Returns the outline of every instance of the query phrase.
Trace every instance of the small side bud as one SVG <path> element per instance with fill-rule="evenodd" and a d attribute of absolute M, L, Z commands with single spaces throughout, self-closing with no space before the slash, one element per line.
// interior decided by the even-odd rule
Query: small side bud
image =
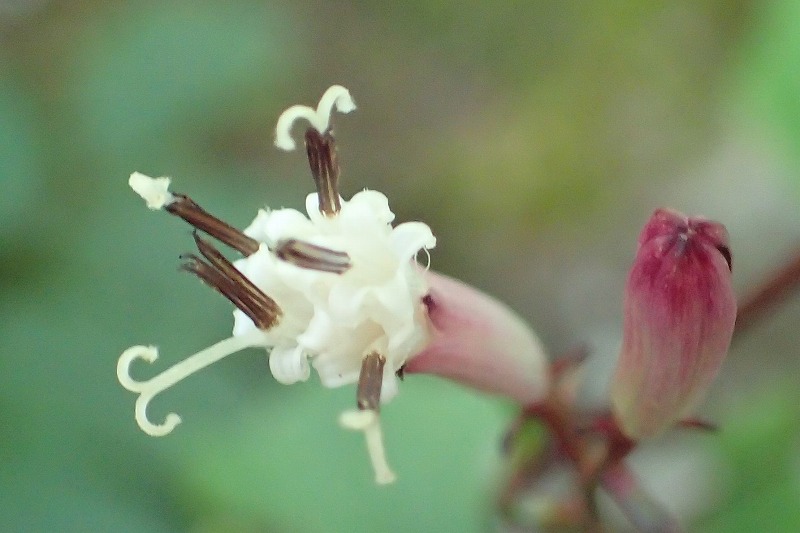
<path fill-rule="evenodd" d="M 657 436 L 690 413 L 704 396 L 727 354 L 736 319 L 736 304 L 731 282 L 731 260 L 726 229 L 723 225 L 700 217 L 688 217 L 673 210 L 659 209 L 652 216 L 641 232 L 637 254 L 627 280 L 624 301 L 624 332 L 620 357 L 612 385 L 612 402 L 615 416 L 625 434 L 635 439 Z"/>

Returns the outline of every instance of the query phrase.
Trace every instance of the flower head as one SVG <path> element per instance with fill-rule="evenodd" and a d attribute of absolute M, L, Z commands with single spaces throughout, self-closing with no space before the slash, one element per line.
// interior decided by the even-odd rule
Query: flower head
<path fill-rule="evenodd" d="M 172 412 L 161 425 L 150 422 L 145 411 L 151 398 L 189 375 L 226 356 L 249 346 L 268 349 L 270 370 L 278 382 L 289 384 L 309 379 L 313 367 L 327 388 L 358 383 L 357 411 L 343 414 L 342 425 L 364 431 L 378 482 L 385 483 L 395 479 L 385 460 L 378 416 L 379 406 L 397 394 L 397 372 L 429 339 L 426 310 L 422 300 L 428 288 L 415 258 L 419 251 L 435 247 L 435 239 L 429 227 L 418 221 L 391 226 L 394 216 L 383 193 L 364 190 L 346 201 L 339 196 L 335 144 L 329 124 L 333 108 L 346 113 L 356 108 L 346 88 L 334 85 L 324 94 L 315 110 L 306 106 L 292 106 L 278 120 L 275 145 L 288 151 L 295 147 L 289 131 L 297 119 L 304 118 L 312 125 L 305 133 L 306 149 L 318 192 L 306 197 L 306 214 L 293 209 L 261 210 L 248 228 L 241 232 L 212 216 L 186 196 L 169 191 L 169 178 L 151 178 L 135 172 L 128 183 L 152 209 L 164 209 L 240 252 L 244 257 L 232 263 L 195 232 L 199 255 L 187 254 L 185 268 L 235 304 L 233 336 L 184 360 L 148 381 L 139 382 L 130 378 L 129 367 L 135 358 L 154 363 L 158 354 L 154 347 L 135 346 L 122 353 L 116 370 L 121 385 L 140 394 L 136 404 L 136 420 L 144 431 L 152 435 L 167 435 L 181 420 Z"/>
<path fill-rule="evenodd" d="M 419 250 L 434 247 L 435 239 L 426 224 L 410 222 L 391 228 L 392 215 L 385 196 L 375 191 L 361 191 L 349 201 L 342 200 L 341 210 L 334 216 L 326 217 L 317 210 L 317 194 L 309 195 L 307 201 L 309 218 L 294 210 L 261 211 L 244 233 L 264 244 L 253 254 L 234 263 L 235 267 L 278 304 L 286 317 L 276 327 L 264 333 L 265 346 L 271 347 L 270 366 L 274 377 L 281 383 L 289 384 L 308 379 L 311 363 L 325 386 L 334 387 L 358 382 L 362 357 L 374 351 L 386 357 L 382 395 L 384 401 L 392 397 L 397 389 L 395 373 L 415 351 L 421 348 L 427 337 L 422 299 L 427 290 L 418 268 L 412 261 Z M 258 328 L 242 310 L 234 312 L 234 336 L 245 335 Z M 347 269 L 342 272 L 321 270 L 323 266 L 338 267 L 337 257 L 347 258 Z M 319 262 L 317 269 L 298 266 L 301 261 Z M 333 250 L 344 255 L 334 257 Z M 290 250 L 297 258 L 287 256 Z"/>
<path fill-rule="evenodd" d="M 657 435 L 688 414 L 702 398 L 718 371 L 727 353 L 735 323 L 736 305 L 731 283 L 731 261 L 727 232 L 721 224 L 699 217 L 689 217 L 671 210 L 659 209 L 652 216 L 640 234 L 638 251 L 629 275 L 625 291 L 623 344 L 612 388 L 612 401 L 616 418 L 627 435 L 635 439 Z"/>

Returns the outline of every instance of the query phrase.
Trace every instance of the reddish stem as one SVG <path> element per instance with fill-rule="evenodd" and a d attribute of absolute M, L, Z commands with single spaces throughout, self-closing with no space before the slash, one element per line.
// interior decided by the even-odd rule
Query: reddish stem
<path fill-rule="evenodd" d="M 763 281 L 739 301 L 734 338 L 738 337 L 781 303 L 800 287 L 800 251 L 796 251 L 789 261 L 780 268 L 774 271 Z"/>
<path fill-rule="evenodd" d="M 605 466 L 600 473 L 600 484 L 615 501 L 638 531 L 645 533 L 676 533 L 682 531 L 681 527 L 673 517 L 640 486 L 638 480 L 626 465 L 619 461 Z"/>

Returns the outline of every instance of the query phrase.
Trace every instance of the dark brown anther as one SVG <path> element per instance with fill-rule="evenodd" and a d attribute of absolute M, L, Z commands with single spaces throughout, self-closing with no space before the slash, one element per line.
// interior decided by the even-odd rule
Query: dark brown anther
<path fill-rule="evenodd" d="M 339 173 L 338 161 L 336 152 L 335 141 L 329 130 L 322 134 L 313 128 L 309 128 L 305 135 L 305 142 L 310 168 L 315 182 L 319 200 L 319 211 L 327 216 L 332 216 L 339 212 L 341 208 L 338 185 Z"/>
<path fill-rule="evenodd" d="M 234 304 L 238 308 L 242 310 L 261 328 L 264 324 L 255 317 L 243 300 L 233 283 L 201 258 L 193 254 L 187 254 L 180 257 L 186 261 L 181 265 L 181 269 L 197 276 L 201 281 L 221 294 Z"/>
<path fill-rule="evenodd" d="M 165 205 L 164 209 L 170 213 L 181 218 L 195 228 L 204 232 L 246 256 L 255 253 L 259 247 L 259 242 L 245 235 L 239 230 L 215 217 L 206 211 L 187 196 L 181 194 L 173 193 L 175 200 Z"/>
<path fill-rule="evenodd" d="M 352 265 L 348 254 L 344 252 L 333 250 L 295 239 L 288 239 L 277 244 L 273 251 L 281 259 L 298 267 L 320 271 L 341 274 L 347 271 Z"/>
<path fill-rule="evenodd" d="M 358 384 L 357 393 L 357 405 L 360 410 L 371 410 L 378 411 L 379 407 L 383 376 L 383 371 L 386 359 L 376 352 L 373 352 L 363 358 Z"/>
<path fill-rule="evenodd" d="M 192 254 L 185 256 L 187 262 L 182 265 L 183 269 L 196 275 L 205 283 L 219 292 L 247 315 L 259 329 L 267 330 L 276 325 L 281 315 L 281 311 L 278 305 L 239 271 L 217 250 L 209 243 L 201 238 L 194 231 L 194 238 L 199 251 L 206 261 Z"/>

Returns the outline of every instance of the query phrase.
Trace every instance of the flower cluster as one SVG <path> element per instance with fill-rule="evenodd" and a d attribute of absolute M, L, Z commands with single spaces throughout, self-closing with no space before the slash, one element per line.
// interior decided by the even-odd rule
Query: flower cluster
<path fill-rule="evenodd" d="M 134 417 L 143 431 L 154 436 L 168 435 L 181 420 L 172 412 L 159 424 L 148 419 L 147 404 L 157 395 L 198 370 L 250 346 L 267 349 L 271 374 L 284 385 L 309 380 L 314 369 L 325 388 L 356 384 L 356 409 L 342 412 L 340 424 L 363 432 L 378 484 L 396 479 L 385 457 L 379 413 L 382 406 L 397 394 L 399 376 L 424 372 L 450 379 L 475 389 L 513 399 L 527 416 L 542 418 L 560 443 L 560 451 L 587 471 L 586 479 L 602 483 L 639 439 L 656 436 L 689 415 L 711 383 L 727 352 L 736 319 L 727 232 L 721 224 L 663 209 L 657 210 L 643 229 L 626 288 L 623 345 L 612 389 L 613 415 L 606 459 L 585 461 L 588 445 L 586 427 L 601 427 L 606 417 L 591 423 L 564 391 L 571 362 L 550 366 L 540 342 L 530 328 L 505 305 L 467 285 L 428 270 L 416 262 L 437 244 L 431 229 L 421 221 L 396 224 L 386 196 L 366 189 L 346 200 L 339 195 L 339 167 L 330 117 L 334 109 L 347 114 L 356 108 L 347 88 L 335 85 L 325 92 L 316 108 L 299 105 L 288 108 L 277 121 L 275 145 L 284 150 L 296 149 L 290 130 L 301 118 L 310 124 L 303 138 L 317 192 L 307 195 L 304 213 L 294 209 L 260 210 L 251 224 L 242 232 L 210 214 L 187 196 L 170 190 L 170 178 L 131 174 L 129 184 L 151 210 L 163 210 L 192 224 L 197 253 L 185 255 L 183 267 L 235 305 L 233 335 L 142 382 L 131 378 L 130 368 L 137 358 L 153 364 L 159 356 L 154 346 L 132 346 L 119 357 L 117 377 L 125 388 L 138 394 Z M 241 254 L 239 260 L 230 260 L 200 233 L 210 236 Z"/>

